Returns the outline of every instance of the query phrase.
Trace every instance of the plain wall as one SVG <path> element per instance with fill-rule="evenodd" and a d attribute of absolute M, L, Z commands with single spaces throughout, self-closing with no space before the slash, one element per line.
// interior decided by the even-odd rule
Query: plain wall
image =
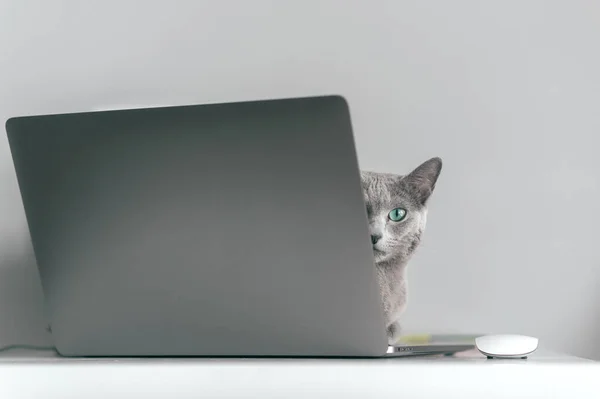
<path fill-rule="evenodd" d="M 81 111 L 113 104 L 182 104 L 338 93 L 346 96 L 351 106 L 361 168 L 403 174 L 431 156 L 442 156 L 445 166 L 431 202 L 428 228 L 422 245 L 410 266 L 410 298 L 405 320 L 406 332 L 511 332 L 538 336 L 547 347 L 600 360 L 600 254 L 597 243 L 600 218 L 600 167 L 596 158 L 600 144 L 600 1 L 308 1 L 56 1 L 0 0 L 0 119 L 16 115 Z M 0 138 L 0 346 L 9 343 L 48 343 L 42 309 L 42 296 L 6 136 Z"/>

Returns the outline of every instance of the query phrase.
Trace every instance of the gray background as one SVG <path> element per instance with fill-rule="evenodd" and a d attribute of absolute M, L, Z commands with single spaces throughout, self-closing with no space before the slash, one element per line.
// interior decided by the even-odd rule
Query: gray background
<path fill-rule="evenodd" d="M 547 346 L 600 360 L 600 255 L 597 250 L 600 192 L 600 168 L 596 160 L 600 123 L 600 3 L 595 1 L 275 1 L 50 1 L 0 0 L 0 118 L 23 114 L 79 111 L 112 105 L 179 104 L 338 93 L 350 101 L 361 167 L 365 169 L 403 173 L 432 156 L 441 156 L 446 163 L 432 202 L 428 228 L 421 248 L 410 267 L 410 299 L 405 321 L 408 332 L 513 332 L 539 336 Z M 0 141 L 0 343 L 48 343 L 42 312 L 42 298 L 5 134 Z"/>

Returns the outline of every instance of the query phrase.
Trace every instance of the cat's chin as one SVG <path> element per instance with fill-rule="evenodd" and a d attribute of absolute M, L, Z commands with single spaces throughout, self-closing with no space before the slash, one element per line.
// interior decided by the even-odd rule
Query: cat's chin
<path fill-rule="evenodd" d="M 388 256 L 385 252 L 375 249 L 373 250 L 374 254 L 374 259 L 376 263 L 380 263 L 386 261 L 388 257 Z"/>

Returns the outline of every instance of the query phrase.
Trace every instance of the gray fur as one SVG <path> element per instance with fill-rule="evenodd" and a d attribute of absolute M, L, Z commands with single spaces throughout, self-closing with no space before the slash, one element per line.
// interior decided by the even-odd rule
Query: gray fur
<path fill-rule="evenodd" d="M 373 245 L 378 281 L 381 292 L 389 343 L 395 343 L 400 333 L 399 319 L 406 307 L 407 295 L 406 266 L 420 243 L 426 225 L 428 200 L 433 192 L 442 167 L 441 158 L 431 158 L 406 175 L 361 171 L 361 177 L 371 236 L 375 236 L 380 239 Z M 402 208 L 408 210 L 404 220 L 396 222 L 389 219 L 388 214 L 393 208 Z"/>

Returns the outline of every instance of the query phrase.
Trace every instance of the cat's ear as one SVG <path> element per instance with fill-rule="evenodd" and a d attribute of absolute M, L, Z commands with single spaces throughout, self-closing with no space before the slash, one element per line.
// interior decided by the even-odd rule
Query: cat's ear
<path fill-rule="evenodd" d="M 433 192 L 434 189 L 442 168 L 442 160 L 438 156 L 423 163 L 402 179 L 402 183 L 405 184 L 410 191 L 413 197 L 418 201 L 420 205 L 425 205 Z"/>

